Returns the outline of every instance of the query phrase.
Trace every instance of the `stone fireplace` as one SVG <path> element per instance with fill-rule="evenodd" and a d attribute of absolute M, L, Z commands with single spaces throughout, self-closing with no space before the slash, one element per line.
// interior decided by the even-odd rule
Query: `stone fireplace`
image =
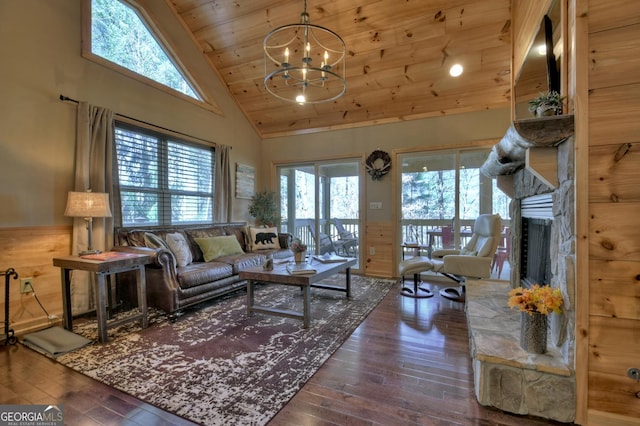
<path fill-rule="evenodd" d="M 521 216 L 520 242 L 521 241 L 520 253 L 514 253 L 515 258 L 520 259 L 520 283 L 522 287 L 529 288 L 534 284 L 545 285 L 550 285 L 552 274 L 550 250 L 551 244 L 551 232 L 553 217 L 553 198 L 551 194 L 541 194 L 520 200 Z"/>
<path fill-rule="evenodd" d="M 573 171 L 574 157 L 573 136 L 557 146 L 558 166 L 558 188 L 550 188 L 532 173 L 524 168 L 513 175 L 514 195 L 510 210 L 512 227 L 511 253 L 509 253 L 509 261 L 512 266 L 510 278 L 511 287 L 522 286 L 522 260 L 520 255 L 523 250 L 522 242 L 523 209 L 526 217 L 532 215 L 527 210 L 527 200 L 536 199 L 546 199 L 552 202 L 549 210 L 546 206 L 538 211 L 537 218 L 546 219 L 550 222 L 548 247 L 550 263 L 549 267 L 550 275 L 548 284 L 555 288 L 561 288 L 564 298 L 563 314 L 550 316 L 550 343 L 561 349 L 565 364 L 572 366 L 575 352 L 574 319 L 574 309 L 573 305 L 575 284 L 574 269 L 575 260 L 574 191 Z"/>
<path fill-rule="evenodd" d="M 520 414 L 529 414 L 565 422 L 573 421 L 575 417 L 575 376 L 574 367 L 575 345 L 575 286 L 574 165 L 574 142 L 572 134 L 573 122 L 570 116 L 570 130 L 566 127 L 567 116 L 550 123 L 553 128 L 548 133 L 544 127 L 551 122 L 546 119 L 531 120 L 536 130 L 525 139 L 512 125 L 500 144 L 496 145 L 482 170 L 485 175 L 498 178 L 498 184 L 508 182 L 508 188 L 512 196 L 509 262 L 511 266 L 509 283 L 485 283 L 481 281 L 467 283 L 467 316 L 473 362 L 476 397 L 481 404 Z M 564 302 L 562 314 L 552 314 L 549 318 L 547 353 L 539 355 L 527 353 L 519 345 L 520 313 L 507 307 L 508 289 L 535 283 L 547 284 L 562 291 Z M 534 158 L 544 158 L 538 169 Z"/>

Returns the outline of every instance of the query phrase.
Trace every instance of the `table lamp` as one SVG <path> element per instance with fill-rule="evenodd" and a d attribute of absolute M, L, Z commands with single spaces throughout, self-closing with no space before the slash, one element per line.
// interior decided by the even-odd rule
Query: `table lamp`
<path fill-rule="evenodd" d="M 72 217 L 81 217 L 85 220 L 88 233 L 88 249 L 79 253 L 79 255 L 93 254 L 101 252 L 92 248 L 92 223 L 94 217 L 112 217 L 109 202 L 109 193 L 100 193 L 88 191 L 86 192 L 77 192 L 69 191 L 68 196 L 67 203 L 64 215 Z"/>

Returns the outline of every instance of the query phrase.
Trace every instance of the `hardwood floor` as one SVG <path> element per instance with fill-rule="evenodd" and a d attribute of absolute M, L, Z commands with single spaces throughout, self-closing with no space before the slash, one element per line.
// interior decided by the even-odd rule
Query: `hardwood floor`
<path fill-rule="evenodd" d="M 464 308 L 463 304 L 447 300 L 437 295 L 438 285 L 435 279 L 430 285 L 436 294 L 433 298 L 417 300 L 400 296 L 399 291 L 392 290 L 346 342 L 305 385 L 301 391 L 273 418 L 269 425 L 525 425 L 560 424 L 541 419 L 512 415 L 479 405 L 475 399 Z M 64 405 L 65 425 L 192 425 L 187 421 L 73 371 L 21 345 L 0 348 L 0 358 L 4 372 L 0 377 L 0 404 L 53 404 Z M 450 282 L 442 282 L 441 287 L 448 286 Z"/>

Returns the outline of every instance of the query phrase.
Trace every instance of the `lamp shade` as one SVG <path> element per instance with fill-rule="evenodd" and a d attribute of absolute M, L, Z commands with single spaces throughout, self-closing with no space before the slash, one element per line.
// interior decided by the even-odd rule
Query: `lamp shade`
<path fill-rule="evenodd" d="M 89 218 L 98 217 L 111 217 L 112 215 L 109 203 L 109 193 L 83 192 L 76 192 L 70 191 L 68 195 L 66 208 L 64 214 L 65 216 Z"/>

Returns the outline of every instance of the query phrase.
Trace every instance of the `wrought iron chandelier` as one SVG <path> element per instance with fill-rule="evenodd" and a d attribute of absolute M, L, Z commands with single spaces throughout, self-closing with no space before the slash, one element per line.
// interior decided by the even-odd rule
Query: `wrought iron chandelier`
<path fill-rule="evenodd" d="M 301 104 L 328 102 L 337 99 L 346 92 L 345 66 L 346 49 L 345 44 L 339 35 L 329 29 L 310 23 L 306 0 L 305 1 L 300 23 L 284 25 L 275 29 L 266 35 L 263 44 L 265 59 L 264 87 L 270 93 L 280 99 Z"/>

